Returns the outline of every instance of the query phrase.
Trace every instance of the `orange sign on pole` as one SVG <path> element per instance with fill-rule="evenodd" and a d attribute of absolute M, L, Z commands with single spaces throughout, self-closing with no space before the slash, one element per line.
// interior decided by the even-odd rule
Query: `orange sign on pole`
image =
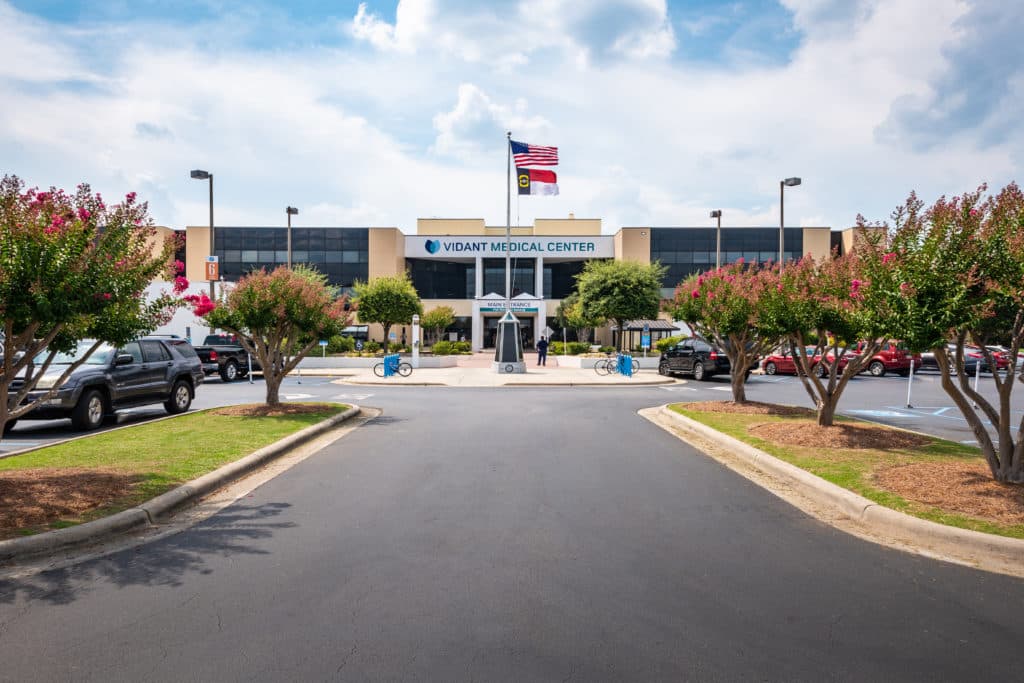
<path fill-rule="evenodd" d="M 219 265 L 218 256 L 208 256 L 205 263 L 206 269 L 206 280 L 211 282 L 219 280 Z"/>

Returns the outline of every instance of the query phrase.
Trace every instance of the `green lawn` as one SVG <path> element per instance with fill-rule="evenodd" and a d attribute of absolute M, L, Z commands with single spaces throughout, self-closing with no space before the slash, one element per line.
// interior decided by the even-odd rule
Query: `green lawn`
<path fill-rule="evenodd" d="M 45 469 L 57 474 L 65 468 L 101 469 L 129 475 L 136 481 L 129 496 L 120 498 L 80 519 L 54 521 L 49 527 L 54 528 L 95 518 L 128 508 L 245 456 L 263 447 L 348 409 L 346 404 L 320 404 L 323 410 L 312 413 L 267 417 L 244 417 L 217 415 L 209 411 L 195 412 L 179 417 L 103 433 L 0 460 L 0 472 L 23 469 Z"/>
<path fill-rule="evenodd" d="M 747 432 L 749 425 L 774 422 L 806 421 L 806 418 L 705 412 L 682 409 L 673 404 L 670 409 L 744 442 L 879 504 L 917 517 L 952 526 L 1017 538 L 1024 538 L 1024 525 L 1003 525 L 954 513 L 906 499 L 894 493 L 878 488 L 870 477 L 876 469 L 913 463 L 958 460 L 977 462 L 981 457 L 978 449 L 934 437 L 929 445 L 913 448 L 887 449 L 832 449 L 777 445 L 752 435 Z M 836 418 L 843 421 L 856 422 L 848 418 Z"/>

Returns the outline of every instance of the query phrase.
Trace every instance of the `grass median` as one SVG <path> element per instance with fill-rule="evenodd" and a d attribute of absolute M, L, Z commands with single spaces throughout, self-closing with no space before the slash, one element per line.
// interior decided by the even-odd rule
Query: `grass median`
<path fill-rule="evenodd" d="M 835 427 L 823 428 L 816 426 L 810 411 L 787 409 L 791 414 L 772 414 L 771 404 L 752 404 L 764 407 L 766 412 L 718 412 L 710 404 L 673 404 L 671 409 L 881 505 L 924 519 L 952 526 L 999 535 L 1024 539 L 1024 487 L 999 483 L 993 480 L 978 449 L 946 440 L 846 418 L 838 418 Z"/>
<path fill-rule="evenodd" d="M 0 460 L 0 538 L 10 538 L 74 525 L 127 509 L 348 409 L 346 404 L 286 404 L 280 414 L 225 414 L 217 409 L 191 413 L 175 418 L 114 430 Z M 233 406 L 232 412 L 244 412 Z"/>

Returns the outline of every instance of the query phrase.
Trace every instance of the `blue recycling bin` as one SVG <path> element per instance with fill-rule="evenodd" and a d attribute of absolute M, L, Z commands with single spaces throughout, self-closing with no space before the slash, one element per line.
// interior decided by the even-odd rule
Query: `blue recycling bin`
<path fill-rule="evenodd" d="M 632 367 L 632 356 L 628 354 L 620 354 L 618 360 L 618 370 L 621 375 L 629 377 L 633 376 Z"/>
<path fill-rule="evenodd" d="M 383 358 L 384 366 L 384 377 L 390 377 L 396 374 L 398 370 L 400 357 L 399 354 L 388 354 Z"/>

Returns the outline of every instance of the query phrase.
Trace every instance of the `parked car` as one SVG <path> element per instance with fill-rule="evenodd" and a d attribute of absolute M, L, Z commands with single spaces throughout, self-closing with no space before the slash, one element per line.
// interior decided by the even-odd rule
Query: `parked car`
<path fill-rule="evenodd" d="M 768 375 L 783 374 L 797 374 L 797 362 L 789 348 L 781 348 L 762 360 L 761 365 L 763 372 Z M 811 364 L 812 372 L 816 372 L 820 376 L 826 375 L 829 370 L 829 363 L 821 364 L 822 355 L 816 352 L 817 348 L 813 346 L 807 346 L 805 352 Z M 845 356 L 840 360 L 840 371 L 845 367 L 847 360 Z M 827 358 L 832 358 L 830 353 Z"/>
<path fill-rule="evenodd" d="M 865 371 L 876 377 L 884 376 L 888 372 L 895 372 L 902 376 L 908 376 L 912 359 L 915 367 L 920 367 L 922 359 L 921 354 L 910 353 L 908 349 L 899 342 L 892 341 L 884 343 L 881 348 L 868 362 L 865 367 Z M 854 355 L 858 355 L 863 352 L 867 342 L 859 342 L 857 346 L 849 351 Z"/>
<path fill-rule="evenodd" d="M 250 371 L 249 353 L 244 349 L 236 336 L 228 334 L 213 334 L 206 336 L 203 344 L 194 348 L 202 363 L 203 372 L 207 375 L 219 374 L 223 382 L 229 382 L 246 377 Z M 261 368 L 256 358 L 252 358 L 251 371 L 260 371 Z"/>
<path fill-rule="evenodd" d="M 984 372 L 990 372 L 989 364 L 980 347 L 964 345 L 964 370 L 966 374 L 972 375 L 979 371 Z M 1010 366 L 1008 354 L 999 347 L 988 347 L 998 370 L 1006 370 Z M 921 355 L 921 368 L 938 371 L 939 367 L 933 351 L 928 351 Z M 955 358 L 956 350 L 956 344 L 950 342 L 947 346 L 947 353 L 950 359 Z M 957 369 L 950 367 L 954 374 Z"/>
<path fill-rule="evenodd" d="M 119 409 L 162 403 L 168 413 L 175 414 L 187 411 L 204 376 L 198 356 L 186 340 L 146 337 L 128 343 L 120 350 L 104 343 L 76 369 L 54 395 L 19 419 L 33 420 L 70 417 L 74 427 L 82 431 L 98 428 L 105 419 L 113 417 Z M 27 397 L 29 401 L 44 397 L 70 365 L 95 343 L 83 340 L 72 353 L 56 355 L 47 373 L 41 377 L 35 389 Z M 15 380 L 10 387 L 15 391 L 22 380 Z M 37 359 L 41 364 L 46 357 Z"/>
<path fill-rule="evenodd" d="M 712 346 L 701 340 L 692 338 L 684 340 L 662 352 L 659 363 L 658 372 L 663 375 L 689 374 L 699 381 L 707 380 L 715 374 L 729 374 L 731 365 L 724 351 Z M 748 369 L 747 374 L 758 365 L 756 363 Z"/>

